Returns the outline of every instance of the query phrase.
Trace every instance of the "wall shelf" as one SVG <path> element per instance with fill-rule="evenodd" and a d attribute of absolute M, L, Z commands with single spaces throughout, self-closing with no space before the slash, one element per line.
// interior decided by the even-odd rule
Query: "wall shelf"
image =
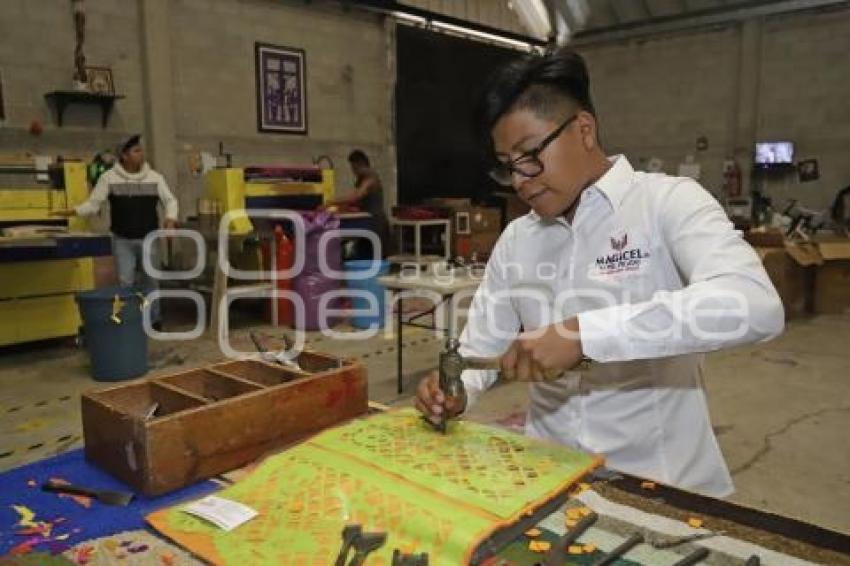
<path fill-rule="evenodd" d="M 69 104 L 80 104 L 99 105 L 101 109 L 102 119 L 102 127 L 106 128 L 107 122 L 113 108 L 114 102 L 119 99 L 126 98 L 122 95 L 116 95 L 93 93 L 81 91 L 61 91 L 57 90 L 45 94 L 45 99 L 49 102 L 53 103 L 56 109 L 57 119 L 57 125 L 62 128 L 63 117 L 65 110 Z"/>

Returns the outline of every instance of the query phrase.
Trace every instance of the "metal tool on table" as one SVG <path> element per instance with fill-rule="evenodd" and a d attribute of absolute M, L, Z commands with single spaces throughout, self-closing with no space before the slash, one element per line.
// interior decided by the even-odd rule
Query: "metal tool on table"
<path fill-rule="evenodd" d="M 403 553 L 400 549 L 394 549 L 392 559 L 391 566 L 428 566 L 429 562 L 429 558 L 428 553 L 410 554 Z"/>
<path fill-rule="evenodd" d="M 673 564 L 673 566 L 692 566 L 701 562 L 709 556 L 710 552 L 707 548 L 700 547 Z"/>
<path fill-rule="evenodd" d="M 568 558 L 568 548 L 598 520 L 598 515 L 592 511 L 590 514 L 584 517 L 572 528 L 563 535 L 552 547 L 546 555 L 544 561 L 545 566 L 562 566 Z"/>
<path fill-rule="evenodd" d="M 133 493 L 108 490 L 101 490 L 63 483 L 52 480 L 49 480 L 40 486 L 43 491 L 62 494 L 83 496 L 90 497 L 108 505 L 125 506 L 129 504 L 133 498 Z"/>
<path fill-rule="evenodd" d="M 286 335 L 283 336 L 286 349 L 278 353 L 271 352 L 263 345 L 254 331 L 249 331 L 250 338 L 256 349 L 264 359 L 283 366 L 300 373 L 310 373 L 303 369 L 295 359 L 289 359 L 284 354 L 291 349 L 291 342 Z"/>
<path fill-rule="evenodd" d="M 465 396 L 465 390 L 461 376 L 464 370 L 470 369 L 489 370 L 501 370 L 499 358 L 464 357 L 459 352 L 459 341 L 455 338 L 450 338 L 447 342 L 444 350 L 440 352 L 438 369 L 439 375 L 439 387 L 447 399 L 456 399 Z M 445 434 L 447 430 L 448 414 L 443 410 L 439 423 L 433 423 L 430 419 L 424 418 L 434 429 Z M 556 380 L 563 374 L 563 370 L 556 369 L 544 371 L 544 379 L 548 381 Z M 584 358 L 572 369 L 586 369 L 591 362 L 588 358 Z"/>
<path fill-rule="evenodd" d="M 593 566 L 608 566 L 614 563 L 635 547 L 644 542 L 644 536 L 640 533 L 635 533 L 599 560 L 593 563 Z"/>
<path fill-rule="evenodd" d="M 345 566 L 345 562 L 351 548 L 355 540 L 361 536 L 362 532 L 362 527 L 358 524 L 353 524 L 351 525 L 346 525 L 342 531 L 342 545 L 338 556 L 335 562 L 335 566 Z"/>
<path fill-rule="evenodd" d="M 353 558 L 349 561 L 348 566 L 362 566 L 365 562 L 368 555 L 382 547 L 385 543 L 387 538 L 387 534 L 383 532 L 372 532 L 370 533 L 362 533 L 360 537 L 356 538 L 353 544 L 355 552 Z"/>
<path fill-rule="evenodd" d="M 699 533 L 677 537 L 668 537 L 646 536 L 646 542 L 656 549 L 670 549 L 685 544 L 697 541 L 724 535 L 726 531 L 709 532 Z"/>
<path fill-rule="evenodd" d="M 344 527 L 342 531 L 342 546 L 335 562 L 335 566 L 344 566 L 352 548 L 355 552 L 350 561 L 348 561 L 347 566 L 362 566 L 369 554 L 382 547 L 385 543 L 387 538 L 387 534 L 383 532 L 363 532 L 361 524 L 351 524 Z"/>

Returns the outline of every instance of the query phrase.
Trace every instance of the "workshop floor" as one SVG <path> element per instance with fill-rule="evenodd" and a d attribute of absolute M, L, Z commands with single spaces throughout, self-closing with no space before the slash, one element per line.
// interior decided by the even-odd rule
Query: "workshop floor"
<path fill-rule="evenodd" d="M 850 533 L 850 438 L 850 350 L 847 346 L 850 333 L 850 315 L 817 317 L 788 324 L 785 335 L 770 343 L 711 354 L 707 357 L 706 380 L 715 428 L 738 489 L 732 500 Z M 100 385 L 90 379 L 87 355 L 70 341 L 63 341 L 0 349 L 0 471 L 81 445 L 78 393 Z M 392 405 L 408 404 L 416 381 L 435 366 L 442 339 L 427 330 L 405 327 L 404 335 L 405 394 L 396 394 L 396 363 L 395 336 L 383 332 L 367 341 L 331 340 L 313 333 L 308 337 L 309 348 L 360 359 L 369 369 L 370 399 Z M 209 337 L 189 342 L 152 342 L 150 357 L 154 368 L 149 375 L 179 371 L 222 360 L 217 346 Z M 470 419 L 521 428 L 526 400 L 524 385 L 514 384 L 496 387 L 470 413 Z M 232 332 L 232 346 L 239 350 L 251 351 L 245 325 Z M 274 336 L 276 330 L 268 326 L 250 327 Z"/>

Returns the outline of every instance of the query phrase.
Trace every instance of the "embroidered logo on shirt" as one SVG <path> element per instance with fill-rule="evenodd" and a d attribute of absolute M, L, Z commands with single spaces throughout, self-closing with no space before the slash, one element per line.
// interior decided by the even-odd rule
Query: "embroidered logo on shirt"
<path fill-rule="evenodd" d="M 616 251 L 622 251 L 626 246 L 628 241 L 628 237 L 627 233 L 624 233 L 621 239 L 616 239 L 612 237 L 610 239 L 612 249 Z"/>
<path fill-rule="evenodd" d="M 628 247 L 629 241 L 628 234 L 624 232 L 622 235 L 614 236 L 609 237 L 610 242 L 613 253 L 603 255 L 596 258 L 595 265 L 595 269 L 596 275 L 605 276 L 624 273 L 632 273 L 640 271 L 645 264 L 650 255 L 649 251 L 638 246 Z"/>

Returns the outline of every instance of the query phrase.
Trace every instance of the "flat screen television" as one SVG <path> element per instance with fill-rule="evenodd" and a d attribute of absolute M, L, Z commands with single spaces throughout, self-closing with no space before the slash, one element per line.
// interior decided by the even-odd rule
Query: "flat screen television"
<path fill-rule="evenodd" d="M 755 165 L 768 167 L 772 166 L 791 165 L 794 161 L 794 143 L 790 141 L 770 141 L 768 142 L 756 142 L 755 147 Z"/>

